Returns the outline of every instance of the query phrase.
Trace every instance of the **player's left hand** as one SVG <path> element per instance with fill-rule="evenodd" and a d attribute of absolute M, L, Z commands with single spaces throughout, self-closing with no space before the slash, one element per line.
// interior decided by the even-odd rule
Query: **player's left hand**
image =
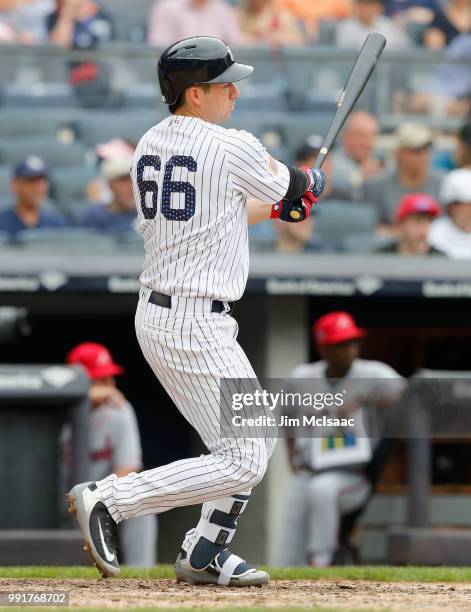
<path fill-rule="evenodd" d="M 317 200 L 309 190 L 306 194 L 295 200 L 284 200 L 272 206 L 271 218 L 277 218 L 286 222 L 295 223 L 303 221 L 311 214 L 312 206 L 317 203 Z"/>
<path fill-rule="evenodd" d="M 310 180 L 310 184 L 307 191 L 312 193 L 317 198 L 324 192 L 325 186 L 326 181 L 324 172 L 320 169 L 303 167 L 302 169 L 306 172 Z"/>

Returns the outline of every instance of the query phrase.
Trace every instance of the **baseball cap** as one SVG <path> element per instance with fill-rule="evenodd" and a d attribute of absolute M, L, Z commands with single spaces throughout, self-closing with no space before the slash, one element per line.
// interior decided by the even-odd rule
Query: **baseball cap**
<path fill-rule="evenodd" d="M 410 215 L 415 214 L 421 214 L 428 215 L 432 217 L 436 217 L 440 215 L 440 208 L 436 200 L 427 194 L 423 193 L 410 193 L 412 194 L 407 194 L 401 198 L 396 209 L 395 216 L 397 222 L 401 221 Z"/>
<path fill-rule="evenodd" d="M 401 147 L 415 149 L 420 149 L 433 143 L 433 134 L 430 128 L 424 125 L 416 123 L 404 123 L 397 129 L 396 133 L 398 140 L 398 147 Z"/>
<path fill-rule="evenodd" d="M 445 176 L 442 183 L 440 193 L 440 199 L 443 205 L 448 205 L 454 202 L 471 202 L 471 169 L 462 168 L 462 169 L 453 170 Z"/>
<path fill-rule="evenodd" d="M 75 364 L 79 364 L 85 367 L 89 376 L 92 380 L 102 378 L 123 374 L 125 370 L 122 366 L 116 364 L 107 348 L 103 344 L 88 342 L 80 344 L 70 351 L 66 358 L 66 362 L 71 365 Z"/>
<path fill-rule="evenodd" d="M 322 316 L 314 324 L 312 329 L 314 340 L 320 345 L 332 345 L 348 341 L 365 337 L 367 334 L 366 330 L 358 327 L 354 319 L 348 312 L 340 311 L 335 311 Z"/>
<path fill-rule="evenodd" d="M 323 142 L 323 137 L 318 134 L 311 134 L 299 147 L 296 151 L 295 156 L 295 160 L 302 160 L 318 152 L 322 146 Z"/>
<path fill-rule="evenodd" d="M 113 180 L 124 177 L 130 178 L 130 172 L 132 161 L 132 157 L 118 157 L 113 159 L 107 159 L 102 163 L 101 168 L 101 173 L 103 177 L 107 180 Z"/>
<path fill-rule="evenodd" d="M 16 178 L 23 178 L 27 179 L 38 178 L 48 178 L 48 171 L 45 163 L 39 156 L 28 156 L 28 157 L 19 162 L 14 169 L 13 176 Z"/>

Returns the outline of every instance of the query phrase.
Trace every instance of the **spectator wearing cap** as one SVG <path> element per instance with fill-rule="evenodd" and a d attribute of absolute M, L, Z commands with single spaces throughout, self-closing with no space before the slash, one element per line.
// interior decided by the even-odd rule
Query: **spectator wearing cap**
<path fill-rule="evenodd" d="M 291 13 L 275 5 L 275 0 L 244 0 L 236 11 L 239 25 L 244 36 L 244 44 L 248 46 L 268 46 L 275 49 L 285 46 L 299 46 L 305 44 L 305 37 L 298 23 Z"/>
<path fill-rule="evenodd" d="M 395 216 L 397 241 L 396 243 L 387 245 L 380 248 L 378 252 L 389 253 L 396 253 L 406 255 L 415 255 L 444 254 L 429 244 L 427 240 L 430 229 L 432 223 L 441 213 L 439 205 L 432 197 L 427 194 L 419 193 L 415 194 L 408 194 L 401 199 L 398 205 Z"/>
<path fill-rule="evenodd" d="M 332 190 L 342 192 L 346 199 L 358 199 L 365 180 L 379 173 L 381 169 L 381 164 L 374 154 L 375 141 L 379 132 L 379 125 L 377 119 L 365 111 L 358 111 L 351 114 L 346 124 L 340 139 L 340 147 L 336 148 L 330 155 L 332 166 Z"/>
<path fill-rule="evenodd" d="M 112 195 L 111 203 L 105 204 L 91 205 L 80 221 L 82 226 L 104 232 L 120 234 L 135 230 L 135 225 L 137 217 L 137 212 L 134 197 L 132 182 L 130 175 L 131 157 L 126 157 L 105 160 L 101 166 L 101 175 L 106 181 Z"/>
<path fill-rule="evenodd" d="M 350 18 L 338 23 L 336 31 L 335 40 L 337 46 L 342 48 L 353 49 L 360 49 L 367 35 L 373 32 L 379 32 L 385 36 L 387 41 L 387 48 L 390 50 L 400 50 L 409 48 L 412 44 L 411 40 L 405 32 L 389 17 L 383 15 L 384 7 L 384 2 L 381 0 L 354 0 L 353 5 L 353 16 Z"/>
<path fill-rule="evenodd" d="M 113 473 L 120 477 L 124 477 L 130 473 L 140 471 L 142 467 L 142 454 L 139 430 L 134 409 L 117 387 L 115 377 L 124 374 L 124 368 L 114 362 L 112 355 L 104 345 L 92 342 L 83 342 L 69 352 L 66 360 L 69 365 L 81 365 L 85 370 L 90 380 L 89 397 L 91 409 L 89 415 L 89 469 L 88 480 L 93 481 L 100 480 Z M 155 515 L 149 515 L 127 520 L 119 525 L 121 549 L 124 564 L 143 567 L 153 566 L 156 562 L 156 548 L 157 524 Z M 64 459 L 66 463 L 71 443 L 70 428 L 66 428 L 62 434 L 62 444 Z"/>
<path fill-rule="evenodd" d="M 283 386 L 284 392 L 303 393 L 334 394 L 341 392 L 345 399 L 340 406 L 327 405 L 315 414 L 335 417 L 351 415 L 356 423 L 348 431 L 327 427 L 311 438 L 296 436 L 287 438 L 288 461 L 291 473 L 290 489 L 287 497 L 284 525 L 288 526 L 281 535 L 279 564 L 285 566 L 305 565 L 324 566 L 331 565 L 339 545 L 338 538 L 341 516 L 365 506 L 371 491 L 371 485 L 365 471 L 372 454 L 371 445 L 362 427 L 361 409 L 369 403 L 368 397 L 381 397 L 381 407 L 387 407 L 397 400 L 402 388 L 402 383 L 387 384 L 384 379 L 400 379 L 399 374 L 388 365 L 378 361 L 360 359 L 360 342 L 367 334 L 347 311 L 334 311 L 321 316 L 312 326 L 312 336 L 316 350 L 321 360 L 298 365 Z M 344 450 L 348 445 L 348 456 Z M 379 400 L 374 407 L 379 408 Z"/>
<path fill-rule="evenodd" d="M 453 259 L 471 259 L 471 169 L 464 168 L 451 171 L 444 179 L 440 196 L 441 203 L 446 210 L 446 215 L 434 221 L 430 229 L 428 240 L 431 245 Z"/>
<path fill-rule="evenodd" d="M 243 42 L 243 36 L 240 30 L 234 8 L 225 0 L 157 0 L 151 10 L 149 18 L 148 39 L 149 44 L 159 47 L 168 47 L 176 41 L 189 37 L 198 36 L 212 36 L 223 39 L 230 45 L 238 46 Z"/>
<path fill-rule="evenodd" d="M 13 206 L 0 211 L 0 231 L 7 232 L 14 241 L 20 232 L 27 229 L 64 227 L 66 224 L 64 220 L 59 214 L 44 211 L 43 208 L 47 199 L 49 188 L 49 175 L 45 163 L 40 157 L 30 156 L 22 161 L 15 167 L 11 184 L 11 190 L 15 200 Z"/>
<path fill-rule="evenodd" d="M 395 218 L 397 204 L 403 196 L 409 193 L 425 193 L 438 200 L 443 173 L 431 167 L 433 134 L 429 128 L 420 124 L 409 123 L 400 125 L 397 132 L 396 166 L 365 182 L 364 193 L 364 199 L 377 209 L 381 231 L 391 233 Z"/>

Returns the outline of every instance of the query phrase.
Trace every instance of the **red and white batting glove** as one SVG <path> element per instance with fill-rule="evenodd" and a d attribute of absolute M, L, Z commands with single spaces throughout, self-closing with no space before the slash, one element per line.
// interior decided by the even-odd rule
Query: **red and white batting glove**
<path fill-rule="evenodd" d="M 295 223 L 303 221 L 311 214 L 312 206 L 318 202 L 311 191 L 308 192 L 296 200 L 283 200 L 280 202 L 273 205 L 270 218 L 277 218 L 286 222 Z"/>
<path fill-rule="evenodd" d="M 325 174 L 321 169 L 302 167 L 301 169 L 306 173 L 309 179 L 310 183 L 307 192 L 312 192 L 317 199 L 323 192 L 325 188 Z"/>

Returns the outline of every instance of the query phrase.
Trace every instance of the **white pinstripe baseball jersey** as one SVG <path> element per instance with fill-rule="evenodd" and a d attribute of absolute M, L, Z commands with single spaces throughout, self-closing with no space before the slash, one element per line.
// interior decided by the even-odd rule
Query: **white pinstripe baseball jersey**
<path fill-rule="evenodd" d="M 234 301 L 241 298 L 248 275 L 247 198 L 253 197 L 271 204 L 286 196 L 290 180 L 288 168 L 270 157 L 259 141 L 249 133 L 225 129 L 190 116 L 170 116 L 147 132 L 136 149 L 131 170 L 139 216 L 139 226 L 144 238 L 146 255 L 135 322 L 138 341 L 148 364 L 188 423 L 198 432 L 210 453 L 120 478 L 113 475 L 95 483 L 115 522 L 152 513 L 160 513 L 175 507 L 203 503 L 201 518 L 196 527 L 187 532 L 182 548 L 196 568 L 202 569 L 232 541 L 239 516 L 247 505 L 251 490 L 263 477 L 276 442 L 274 438 L 240 438 L 236 427 L 231 437 L 222 437 L 220 422 L 228 417 L 221 410 L 220 382 L 222 378 L 257 379 L 253 368 L 236 339 L 238 327 L 227 308 L 222 312 L 212 310 L 213 300 Z M 152 290 L 171 296 L 169 306 L 160 306 L 149 300 Z M 244 569 L 246 563 L 231 554 L 232 561 Z"/>
<path fill-rule="evenodd" d="M 271 203 L 281 200 L 286 194 L 289 184 L 289 172 L 286 166 L 272 159 L 259 141 L 247 132 L 224 128 L 193 117 L 171 115 L 149 130 L 142 138 L 136 150 L 131 171 L 138 210 L 139 228 L 144 238 L 146 256 L 141 282 L 152 289 L 164 294 L 186 297 L 209 297 L 225 301 L 234 301 L 240 299 L 246 284 L 248 272 L 247 198 L 252 197 Z"/>

